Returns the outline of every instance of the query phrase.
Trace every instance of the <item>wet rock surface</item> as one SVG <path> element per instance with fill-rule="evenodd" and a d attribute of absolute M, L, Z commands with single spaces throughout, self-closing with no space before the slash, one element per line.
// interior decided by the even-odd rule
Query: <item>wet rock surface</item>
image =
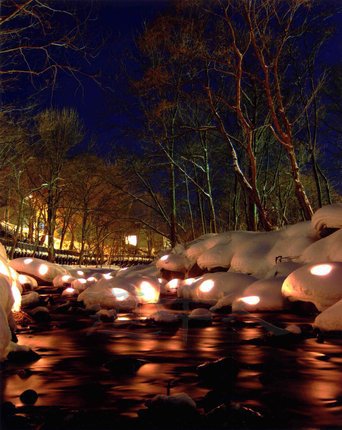
<path fill-rule="evenodd" d="M 201 429 L 306 428 L 339 428 L 342 409 L 340 380 L 342 367 L 342 339 L 340 335 L 329 337 L 311 329 L 312 317 L 292 314 L 255 314 L 244 315 L 214 314 L 210 325 L 189 324 L 189 316 L 195 305 L 174 298 L 162 299 L 162 304 L 141 306 L 134 314 L 118 314 L 116 320 L 99 319 L 95 311 L 89 312 L 73 299 L 63 298 L 55 290 L 42 288 L 40 301 L 46 307 L 50 320 L 26 320 L 18 327 L 17 336 L 20 343 L 30 346 L 33 351 L 11 353 L 8 361 L 2 364 L 1 372 L 3 384 L 2 429 L 62 430 L 95 429 Z M 182 317 L 177 325 L 165 326 L 148 320 L 148 316 L 156 312 L 166 310 Z M 152 399 L 176 395 L 183 392 L 195 401 L 196 407 L 157 402 Z M 261 324 L 262 319 L 283 329 L 294 324 L 302 330 L 283 336 L 270 335 Z"/>

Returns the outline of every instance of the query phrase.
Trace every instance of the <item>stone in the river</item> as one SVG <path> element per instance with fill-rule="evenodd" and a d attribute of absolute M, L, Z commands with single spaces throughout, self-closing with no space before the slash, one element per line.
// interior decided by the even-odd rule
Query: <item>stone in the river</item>
<path fill-rule="evenodd" d="M 20 396 L 20 399 L 22 403 L 27 405 L 31 405 L 35 404 L 38 399 L 38 395 L 36 391 L 31 389 L 27 389 L 29 390 L 25 390 Z"/>
<path fill-rule="evenodd" d="M 269 428 L 266 423 L 265 417 L 259 412 L 249 407 L 233 402 L 229 404 L 223 404 L 215 408 L 206 415 L 207 423 L 209 428 L 222 429 L 220 428 L 231 429 L 249 429 L 262 428 L 266 425 Z"/>
<path fill-rule="evenodd" d="M 230 357 L 224 357 L 212 362 L 206 362 L 200 365 L 196 368 L 198 376 L 202 380 L 206 383 L 218 387 L 225 387 L 229 390 L 230 385 L 235 382 L 238 373 L 240 368 L 239 364 L 234 358 Z"/>
<path fill-rule="evenodd" d="M 114 358 L 105 363 L 104 366 L 106 368 L 112 373 L 121 376 L 134 375 L 138 371 L 140 367 L 147 363 L 145 360 L 138 359 L 131 357 L 117 357 L 119 358 Z"/>
<path fill-rule="evenodd" d="M 48 308 L 47 308 L 43 306 L 39 306 L 31 310 L 29 314 L 38 322 L 47 322 L 51 321 L 51 317 Z"/>
<path fill-rule="evenodd" d="M 8 355 L 8 360 L 11 362 L 20 364 L 21 363 L 27 363 L 39 360 L 42 357 L 31 349 L 26 349 L 28 350 L 23 350 L 11 351 Z"/>

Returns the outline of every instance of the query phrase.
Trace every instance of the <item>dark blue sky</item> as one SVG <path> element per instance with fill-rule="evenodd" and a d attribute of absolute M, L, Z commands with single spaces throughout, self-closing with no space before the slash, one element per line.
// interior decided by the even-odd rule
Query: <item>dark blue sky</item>
<path fill-rule="evenodd" d="M 93 61 L 92 69 L 100 72 L 103 89 L 90 80 L 84 79 L 82 89 L 78 88 L 74 79 L 68 78 L 62 78 L 53 100 L 53 105 L 76 107 L 90 134 L 95 136 L 102 154 L 111 149 L 111 141 L 121 142 L 122 146 L 139 145 L 133 138 L 122 137 L 122 125 L 131 121 L 134 127 L 135 113 L 119 113 L 127 100 L 127 94 L 125 86 L 126 78 L 122 75 L 120 66 L 123 61 L 127 63 L 128 53 L 134 51 L 134 39 L 142 31 L 144 24 L 168 8 L 172 0 L 94 0 L 94 19 L 89 23 L 88 28 L 90 39 L 104 36 L 106 41 L 97 58 Z M 340 61 L 342 50 L 342 14 L 337 12 L 330 22 L 338 28 L 336 34 L 324 47 L 321 53 L 322 64 L 332 65 L 336 60 Z M 336 13 L 342 4 L 342 0 L 336 0 Z M 77 2 L 82 8 L 86 4 L 91 4 L 86 0 Z"/>
<path fill-rule="evenodd" d="M 142 31 L 144 24 L 155 17 L 170 5 L 170 0 L 95 0 L 94 5 L 94 20 L 90 21 L 88 25 L 89 37 L 101 35 L 106 41 L 92 65 L 93 71 L 98 71 L 100 75 L 101 87 L 90 79 L 84 79 L 81 89 L 73 78 L 62 78 L 59 83 L 59 87 L 54 96 L 53 104 L 59 106 L 69 106 L 77 109 L 89 132 L 95 136 L 102 154 L 110 150 L 110 142 L 120 140 L 124 143 L 133 145 L 137 143 L 122 137 L 121 125 L 130 120 L 127 115 L 117 113 L 124 108 L 120 98 L 126 90 L 122 86 L 125 79 L 121 73 L 121 63 L 127 61 L 128 53 L 134 51 L 134 39 Z"/>

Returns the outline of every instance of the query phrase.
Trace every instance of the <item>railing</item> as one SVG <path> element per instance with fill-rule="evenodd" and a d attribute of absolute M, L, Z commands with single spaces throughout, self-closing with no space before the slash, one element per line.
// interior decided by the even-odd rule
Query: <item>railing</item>
<path fill-rule="evenodd" d="M 133 255 L 123 254 L 112 256 L 105 255 L 102 259 L 95 256 L 92 256 L 85 254 L 82 259 L 82 265 L 104 265 L 102 264 L 110 265 L 127 266 L 139 264 L 147 264 L 153 261 L 153 257 L 149 256 Z M 26 257 L 34 257 L 47 260 L 48 256 L 48 249 L 45 247 L 29 243 L 18 241 L 14 251 L 13 258 Z M 80 255 L 77 251 L 63 250 L 55 250 L 55 262 L 59 264 L 70 265 L 75 265 L 79 264 L 79 259 Z M 11 239 L 0 238 L 0 241 L 4 246 L 8 255 L 11 251 L 13 244 Z"/>

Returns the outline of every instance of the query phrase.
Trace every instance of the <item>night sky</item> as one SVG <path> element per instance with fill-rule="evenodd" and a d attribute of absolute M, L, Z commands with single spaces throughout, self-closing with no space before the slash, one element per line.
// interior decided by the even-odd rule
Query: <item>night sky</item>
<path fill-rule="evenodd" d="M 127 65 L 128 56 L 134 53 L 136 36 L 143 30 L 145 23 L 151 20 L 167 9 L 171 2 L 170 0 L 95 0 L 93 13 L 94 19 L 88 26 L 89 37 L 101 35 L 106 41 L 92 65 L 93 71 L 100 73 L 100 86 L 90 79 L 83 79 L 83 85 L 80 89 L 73 78 L 62 77 L 59 82 L 59 87 L 55 93 L 52 103 L 56 106 L 66 106 L 75 107 L 83 120 L 88 131 L 88 138 L 94 134 L 99 152 L 104 155 L 111 150 L 113 141 L 122 145 L 136 146 L 140 144 L 122 134 L 122 130 L 129 121 L 134 121 L 135 113 L 125 114 L 123 103 L 127 103 L 128 87 L 124 87 L 127 82 L 121 71 L 123 63 Z M 135 71 L 129 69 L 130 73 Z"/>

